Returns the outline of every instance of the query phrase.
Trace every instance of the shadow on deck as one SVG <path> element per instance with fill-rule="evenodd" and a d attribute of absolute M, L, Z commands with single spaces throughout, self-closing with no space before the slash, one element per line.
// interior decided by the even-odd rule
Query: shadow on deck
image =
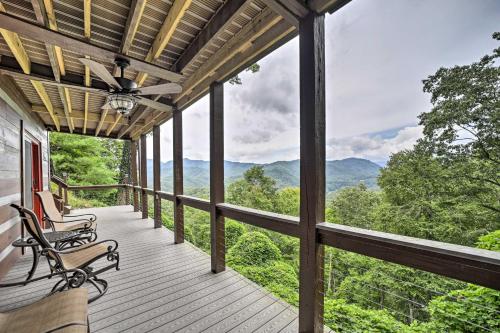
<path fill-rule="evenodd" d="M 121 271 L 112 270 L 100 275 L 109 282 L 109 289 L 106 295 L 89 306 L 91 332 L 116 332 L 120 331 L 141 332 L 277 332 L 297 332 L 298 326 L 296 309 L 278 299 L 260 287 L 229 268 L 224 273 L 214 274 L 210 272 L 210 256 L 188 243 L 173 245 L 173 233 L 165 228 L 154 229 L 152 219 L 142 220 L 139 213 L 134 213 L 131 205 L 81 210 L 95 213 L 98 217 L 98 240 L 115 239 L 119 242 L 119 250 L 121 258 Z M 23 287 L 0 288 L 0 311 L 4 311 L 28 304 L 44 296 L 56 281 L 52 279 L 33 283 Z M 31 265 L 31 254 L 29 250 L 17 263 L 3 281 L 24 278 Z M 36 277 L 48 272 L 48 264 L 41 259 Z"/>

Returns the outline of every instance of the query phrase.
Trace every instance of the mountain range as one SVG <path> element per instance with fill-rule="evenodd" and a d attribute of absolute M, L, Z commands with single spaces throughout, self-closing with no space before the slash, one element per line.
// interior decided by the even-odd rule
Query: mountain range
<path fill-rule="evenodd" d="M 364 182 L 367 187 L 372 188 L 377 188 L 377 179 L 381 167 L 377 164 L 369 160 L 357 158 L 345 158 L 347 159 L 326 161 L 326 192 L 333 192 L 343 187 L 356 185 L 360 182 Z M 299 160 L 294 160 L 290 161 L 278 161 L 266 164 L 246 163 L 227 161 L 224 162 L 225 184 L 227 185 L 236 180 L 242 178 L 245 171 L 254 166 L 262 166 L 266 175 L 275 179 L 279 188 L 288 187 L 298 187 L 300 181 Z M 209 188 L 209 161 L 184 159 L 184 185 L 185 189 L 202 188 Z M 161 183 L 163 191 L 172 191 L 173 169 L 173 161 L 161 162 Z M 149 158 L 147 162 L 148 172 L 148 187 L 152 188 L 153 161 Z"/>

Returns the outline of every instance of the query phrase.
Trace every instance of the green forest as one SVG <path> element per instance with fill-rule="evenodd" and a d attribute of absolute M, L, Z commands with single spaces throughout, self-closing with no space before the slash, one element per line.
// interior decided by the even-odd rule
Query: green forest
<path fill-rule="evenodd" d="M 423 91 L 431 97 L 432 109 L 421 113 L 418 123 L 423 126 L 423 136 L 412 149 L 404 150 L 392 155 L 386 166 L 381 168 L 376 190 L 361 183 L 339 189 L 329 195 L 326 204 L 326 218 L 328 222 L 474 247 L 500 252 L 500 180 L 499 175 L 500 153 L 500 87 L 499 48 L 470 65 L 442 68 L 423 81 Z M 337 332 L 500 332 L 500 292 L 398 265 L 328 247 L 325 251 L 325 294 L 324 323 Z M 298 306 L 298 239 L 226 219 L 226 259 L 229 266 L 292 305 Z M 128 145 L 122 142 L 51 133 L 51 160 L 55 174 L 68 172 L 70 184 L 100 184 L 122 182 L 128 174 Z M 293 216 L 299 216 L 299 187 L 279 187 L 276 180 L 269 176 L 261 166 L 254 166 L 246 171 L 241 178 L 226 184 L 225 202 Z M 185 236 L 188 241 L 207 252 L 210 248 L 210 222 L 208 213 L 185 207 Z M 123 203 L 123 194 L 115 191 L 74 194 L 71 199 L 73 207 L 94 207 Z M 173 227 L 171 202 L 162 202 L 162 219 L 167 228 Z M 190 188 L 187 194 L 208 199 L 208 188 Z M 498 32 L 493 38 L 500 40 Z"/>

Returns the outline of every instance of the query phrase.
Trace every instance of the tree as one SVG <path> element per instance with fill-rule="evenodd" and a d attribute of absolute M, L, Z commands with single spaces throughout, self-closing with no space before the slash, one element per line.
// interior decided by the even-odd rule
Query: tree
<path fill-rule="evenodd" d="M 254 166 L 246 171 L 243 176 L 243 179 L 236 181 L 229 185 L 227 189 L 227 201 L 231 203 L 247 207 L 270 211 L 274 211 L 274 201 L 277 190 L 277 188 L 275 180 L 264 175 L 264 169 L 260 166 Z"/>
<path fill-rule="evenodd" d="M 265 234 L 258 232 L 248 232 L 240 237 L 236 244 L 231 248 L 229 249 L 227 259 L 229 265 L 254 266 L 263 266 L 269 263 L 282 259 L 282 257 L 279 249 Z"/>
<path fill-rule="evenodd" d="M 381 197 L 377 192 L 371 191 L 361 182 L 357 187 L 347 187 L 340 190 L 338 192 L 333 198 L 328 208 L 330 208 L 327 215 L 329 221 L 332 222 L 358 227 L 372 229 L 373 219 L 371 216 L 373 211 L 381 202 Z"/>
<path fill-rule="evenodd" d="M 64 173 L 68 173 L 70 184 L 81 185 L 112 184 L 118 183 L 118 169 L 121 158 L 122 146 L 122 141 L 89 137 L 77 135 L 51 132 L 50 139 L 51 159 L 54 173 L 60 176 Z M 98 200 L 101 204 L 116 204 L 116 190 L 109 190 L 105 191 L 77 192 L 74 195 L 81 198 Z"/>
<path fill-rule="evenodd" d="M 486 55 L 478 62 L 464 66 L 456 66 L 452 68 L 441 68 L 434 74 L 424 81 L 424 92 L 430 93 L 433 106 L 431 112 L 420 114 L 420 124 L 424 126 L 424 137 L 420 144 L 426 146 L 445 166 L 449 166 L 457 170 L 456 175 L 462 179 L 467 186 L 467 195 L 476 197 L 482 206 L 500 214 L 500 206 L 498 201 L 500 186 L 500 176 L 498 172 L 500 165 L 500 152 L 499 148 L 500 136 L 500 68 L 497 63 L 500 56 L 500 48 L 496 48 L 491 55 Z M 500 40 L 500 33 L 494 33 L 493 38 Z"/>
<path fill-rule="evenodd" d="M 428 308 L 431 318 L 429 322 L 421 325 L 423 331 L 438 332 L 465 332 L 476 333 L 488 331 L 491 332 L 496 332 L 500 331 L 500 322 L 498 314 L 500 307 L 500 291 L 469 284 L 466 288 L 452 291 L 447 294 L 435 298 L 429 303 Z M 500 251 L 500 229 L 479 238 L 477 243 L 479 248 Z"/>

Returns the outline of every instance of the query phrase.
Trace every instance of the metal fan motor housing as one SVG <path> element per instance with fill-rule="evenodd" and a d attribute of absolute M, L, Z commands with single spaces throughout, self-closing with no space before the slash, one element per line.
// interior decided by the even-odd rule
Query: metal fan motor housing
<path fill-rule="evenodd" d="M 119 83 L 122 88 L 121 92 L 127 93 L 137 90 L 137 84 L 135 81 L 127 79 L 123 77 L 115 77 L 116 81 Z"/>

